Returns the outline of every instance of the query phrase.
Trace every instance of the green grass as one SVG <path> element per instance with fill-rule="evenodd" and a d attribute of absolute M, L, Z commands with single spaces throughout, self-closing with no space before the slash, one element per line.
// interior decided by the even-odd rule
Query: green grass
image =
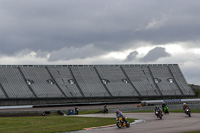
<path fill-rule="evenodd" d="M 200 131 L 193 131 L 191 132 L 184 132 L 187 133 L 200 133 Z"/>
<path fill-rule="evenodd" d="M 98 109 L 100 110 L 80 110 L 79 113 L 80 115 L 89 114 L 99 114 L 97 113 L 101 114 L 103 113 L 98 113 L 102 110 Z"/>
<path fill-rule="evenodd" d="M 3 133 L 53 133 L 58 132 L 71 131 L 82 130 L 83 128 L 94 127 L 102 126 L 106 125 L 115 124 L 115 122 L 116 122 L 114 118 L 95 118 L 83 117 L 79 117 L 65 116 L 67 117 L 59 116 L 35 116 L 33 117 L 1 117 L 0 120 L 0 132 Z M 135 121 L 133 119 L 129 119 L 130 123 L 131 122 Z"/>

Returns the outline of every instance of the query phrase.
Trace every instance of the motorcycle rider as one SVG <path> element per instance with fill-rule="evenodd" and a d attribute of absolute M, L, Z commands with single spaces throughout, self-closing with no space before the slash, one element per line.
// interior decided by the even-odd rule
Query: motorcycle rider
<path fill-rule="evenodd" d="M 75 115 L 78 115 L 79 110 L 78 109 L 76 106 L 74 110 L 75 111 Z"/>
<path fill-rule="evenodd" d="M 106 103 L 104 106 L 104 110 L 103 111 L 104 113 L 108 113 L 108 109 Z"/>
<path fill-rule="evenodd" d="M 156 112 L 157 110 L 157 112 L 161 111 L 162 112 L 160 108 L 156 106 L 155 105 L 154 111 Z"/>
<path fill-rule="evenodd" d="M 190 108 L 189 107 L 186 103 L 183 103 L 183 110 L 185 111 L 186 108 Z"/>
<path fill-rule="evenodd" d="M 164 111 L 163 111 L 165 114 L 169 114 L 168 107 L 166 105 L 164 108 Z"/>
<path fill-rule="evenodd" d="M 156 106 L 155 107 L 154 111 L 155 109 L 155 115 L 162 114 L 162 112 L 160 108 Z M 157 117 L 158 117 L 158 116 L 157 115 Z"/>
<path fill-rule="evenodd" d="M 156 116 L 157 108 L 159 107 L 155 106 L 154 111 L 154 112 Z"/>
<path fill-rule="evenodd" d="M 125 117 L 124 117 L 122 112 L 118 110 L 116 110 L 116 116 L 117 118 L 122 117 L 122 120 L 126 122 Z"/>
<path fill-rule="evenodd" d="M 168 105 L 164 102 L 162 104 L 162 109 L 164 113 L 164 108 Z"/>

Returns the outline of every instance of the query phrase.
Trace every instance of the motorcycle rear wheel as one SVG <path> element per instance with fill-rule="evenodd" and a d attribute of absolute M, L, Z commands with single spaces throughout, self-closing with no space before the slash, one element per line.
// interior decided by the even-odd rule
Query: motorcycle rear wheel
<path fill-rule="evenodd" d="M 126 127 L 130 127 L 130 123 L 128 122 L 126 122 Z"/>

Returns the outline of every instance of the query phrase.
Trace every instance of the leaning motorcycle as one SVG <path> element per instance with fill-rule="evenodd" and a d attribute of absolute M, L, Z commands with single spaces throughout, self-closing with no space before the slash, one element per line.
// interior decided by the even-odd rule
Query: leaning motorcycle
<path fill-rule="evenodd" d="M 106 113 L 108 113 L 108 108 L 104 108 L 103 111 L 104 115 Z"/>
<path fill-rule="evenodd" d="M 120 118 L 116 118 L 116 124 L 118 128 L 125 127 L 130 127 L 130 123 L 127 121 L 127 117 L 124 118 L 124 121 L 122 117 L 118 117 Z"/>
<path fill-rule="evenodd" d="M 186 114 L 190 117 L 191 117 L 191 109 L 190 108 L 186 108 L 185 111 Z"/>
<path fill-rule="evenodd" d="M 169 114 L 168 107 L 166 105 L 164 108 L 164 112 L 165 114 Z"/>
<path fill-rule="evenodd" d="M 161 120 L 163 115 L 161 111 L 156 111 L 155 113 L 158 119 L 159 117 Z"/>

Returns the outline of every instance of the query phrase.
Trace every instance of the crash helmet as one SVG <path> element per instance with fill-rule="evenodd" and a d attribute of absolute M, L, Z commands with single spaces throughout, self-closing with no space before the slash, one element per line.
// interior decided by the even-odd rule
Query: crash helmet
<path fill-rule="evenodd" d="M 186 105 L 186 103 L 183 103 L 183 105 Z"/>
<path fill-rule="evenodd" d="M 119 110 L 116 110 L 117 115 L 119 112 Z"/>

